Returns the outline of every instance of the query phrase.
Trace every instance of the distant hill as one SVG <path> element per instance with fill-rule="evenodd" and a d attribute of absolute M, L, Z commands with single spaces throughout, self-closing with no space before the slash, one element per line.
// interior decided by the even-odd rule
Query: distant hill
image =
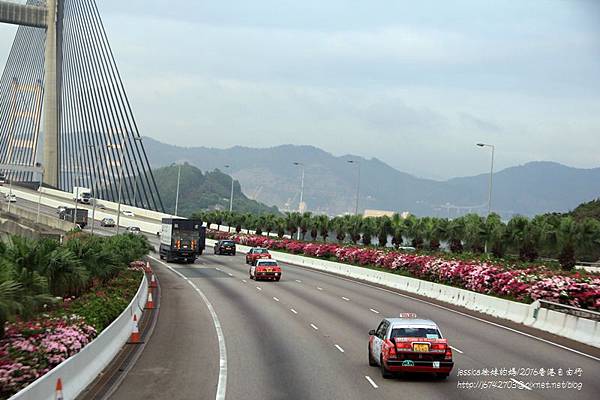
<path fill-rule="evenodd" d="M 298 208 L 300 185 L 300 168 L 293 165 L 294 161 L 301 162 L 306 166 L 304 199 L 309 211 L 334 215 L 354 210 L 357 177 L 357 167 L 347 160 L 359 160 L 361 169 L 360 210 L 373 209 L 410 212 L 417 215 L 457 216 L 469 212 L 485 213 L 487 209 L 488 175 L 484 174 L 441 181 L 420 178 L 397 170 L 375 158 L 367 159 L 349 155 L 338 157 L 312 146 L 285 145 L 260 149 L 237 146 L 229 149 L 215 149 L 204 147 L 185 148 L 162 143 L 146 137 L 144 143 L 151 165 L 156 167 L 185 161 L 203 170 L 222 169 L 225 164 L 231 165 L 231 173 L 240 182 L 246 196 L 270 205 L 275 205 L 282 210 Z M 508 218 L 515 214 L 532 215 L 550 212 L 565 212 L 600 195 L 600 168 L 588 169 L 578 169 L 551 162 L 533 162 L 505 169 L 494 174 L 493 210 Z"/>
<path fill-rule="evenodd" d="M 569 213 L 574 219 L 579 220 L 583 220 L 587 218 L 592 218 L 600 220 L 600 199 L 596 199 L 579 205 L 574 210 Z"/>
<path fill-rule="evenodd" d="M 208 209 L 219 209 L 228 210 L 231 190 L 231 177 L 218 170 L 204 173 L 199 169 L 189 164 L 185 164 L 181 167 L 180 190 L 178 208 L 178 215 L 188 216 L 197 211 Z M 174 213 L 177 185 L 178 166 L 174 165 L 152 170 L 167 213 Z M 278 213 L 277 207 L 270 207 L 256 201 L 248 199 L 241 191 L 240 182 L 234 181 L 234 193 L 233 210 L 240 212 L 265 213 Z"/>

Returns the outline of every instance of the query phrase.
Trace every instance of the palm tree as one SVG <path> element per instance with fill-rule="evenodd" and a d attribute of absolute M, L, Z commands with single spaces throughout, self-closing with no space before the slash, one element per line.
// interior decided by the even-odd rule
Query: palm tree
<path fill-rule="evenodd" d="M 448 222 L 446 219 L 434 218 L 428 217 L 430 218 L 425 218 L 424 225 L 424 237 L 427 241 L 429 249 L 433 251 L 439 250 L 441 244 L 440 241 L 447 239 L 448 231 Z"/>
<path fill-rule="evenodd" d="M 378 240 L 379 247 L 385 247 L 388 241 L 388 237 L 392 232 L 392 222 L 388 216 L 383 216 L 375 219 L 375 228 Z"/>
<path fill-rule="evenodd" d="M 424 244 L 425 222 L 424 218 L 418 218 L 411 215 L 405 220 L 406 230 L 407 235 L 411 240 L 411 245 L 417 249 L 422 249 Z"/>
<path fill-rule="evenodd" d="M 398 247 L 402 246 L 404 240 L 403 237 L 406 231 L 405 221 L 400 214 L 396 213 L 392 216 L 390 221 L 391 225 L 392 244 L 398 248 Z"/>
<path fill-rule="evenodd" d="M 276 216 L 273 214 L 264 214 L 263 217 L 263 226 L 267 234 L 267 236 L 270 236 L 271 232 L 276 228 Z"/>
<path fill-rule="evenodd" d="M 366 217 L 368 218 L 363 218 L 361 222 L 362 242 L 366 247 L 371 245 L 373 235 L 376 233 L 376 227 L 374 219 L 371 217 Z"/>
<path fill-rule="evenodd" d="M 357 244 L 361 237 L 362 225 L 362 216 L 358 215 L 345 215 L 344 219 L 346 223 L 346 228 L 351 240 L 353 244 Z"/>
<path fill-rule="evenodd" d="M 524 261 L 534 261 L 538 256 L 538 249 L 541 237 L 541 225 L 537 222 L 530 222 L 526 217 L 520 216 L 514 216 L 509 222 L 507 226 L 507 236 L 513 248 L 517 249 L 519 254 L 519 258 Z"/>
<path fill-rule="evenodd" d="M 312 217 L 310 212 L 306 212 L 301 215 L 301 216 L 299 224 L 301 236 L 301 237 L 304 242 L 306 234 L 310 228 L 312 223 Z"/>
<path fill-rule="evenodd" d="M 275 218 L 274 229 L 276 230 L 278 238 L 283 238 L 285 234 L 286 228 L 286 222 L 284 218 L 282 217 L 277 217 Z"/>
<path fill-rule="evenodd" d="M 300 213 L 296 212 L 290 212 L 292 213 L 287 212 L 286 215 L 285 220 L 286 224 L 286 228 L 290 234 L 290 238 L 291 236 L 293 238 L 297 231 L 300 224 L 301 217 Z"/>
<path fill-rule="evenodd" d="M 89 275 L 83 266 L 81 262 L 71 250 L 65 247 L 61 247 L 54 250 L 49 256 L 48 263 L 43 269 L 44 274 L 48 279 L 48 284 L 50 293 L 56 296 L 64 297 L 79 294 L 86 285 Z"/>
<path fill-rule="evenodd" d="M 465 228 L 464 219 L 461 217 L 451 220 L 448 224 L 448 237 L 450 250 L 454 253 L 459 253 L 463 251 L 463 245 L 462 241 L 465 233 Z"/>
<path fill-rule="evenodd" d="M 505 243 L 507 242 L 506 232 L 506 226 L 501 220 L 500 216 L 495 213 L 491 213 L 487 218 L 485 224 L 485 228 L 486 232 L 489 251 L 497 258 L 502 258 L 505 253 L 506 247 Z"/>
<path fill-rule="evenodd" d="M 485 223 L 482 217 L 476 214 L 468 214 L 463 217 L 465 225 L 465 234 L 464 239 L 467 249 L 475 253 L 483 253 L 487 239 L 487 233 Z"/>
<path fill-rule="evenodd" d="M 336 238 L 340 244 L 341 243 L 343 242 L 346 236 L 347 232 L 347 223 L 344 217 L 334 217 L 331 221 L 331 226 L 336 235 Z"/>
<path fill-rule="evenodd" d="M 329 217 L 326 215 L 320 215 L 315 217 L 315 225 L 324 242 L 326 242 L 329 235 L 330 223 Z"/>

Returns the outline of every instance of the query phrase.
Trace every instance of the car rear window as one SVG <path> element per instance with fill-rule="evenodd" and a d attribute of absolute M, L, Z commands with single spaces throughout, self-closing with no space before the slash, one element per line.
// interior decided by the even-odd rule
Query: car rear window
<path fill-rule="evenodd" d="M 222 244 L 227 245 L 232 245 L 235 243 L 232 241 L 223 241 Z"/>
<path fill-rule="evenodd" d="M 262 261 L 258 263 L 260 264 L 258 265 L 263 266 L 277 266 L 277 262 L 275 261 Z"/>
<path fill-rule="evenodd" d="M 255 253 L 264 254 L 268 253 L 268 250 L 264 249 L 257 249 L 256 248 Z"/>
<path fill-rule="evenodd" d="M 392 338 L 407 337 L 411 337 L 431 339 L 436 339 L 441 338 L 441 334 L 436 328 L 416 327 L 404 327 L 400 328 L 393 328 L 391 335 Z"/>

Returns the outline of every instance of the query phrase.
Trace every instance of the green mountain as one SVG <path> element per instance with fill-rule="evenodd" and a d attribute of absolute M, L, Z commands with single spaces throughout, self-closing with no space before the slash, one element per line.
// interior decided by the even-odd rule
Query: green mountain
<path fill-rule="evenodd" d="M 596 199 L 579 205 L 572 211 L 568 214 L 572 216 L 577 220 L 583 220 L 587 218 L 592 218 L 600 220 L 600 199 Z"/>
<path fill-rule="evenodd" d="M 231 190 L 231 177 L 217 169 L 204 173 L 199 169 L 186 163 L 181 166 L 180 187 L 178 209 L 178 216 L 189 216 L 193 213 L 202 210 L 228 210 Z M 173 165 L 152 170 L 165 208 L 166 213 L 174 212 L 177 188 L 178 165 Z M 233 210 L 239 212 L 264 213 L 279 213 L 277 207 L 270 207 L 247 197 L 242 193 L 239 181 L 234 181 Z"/>

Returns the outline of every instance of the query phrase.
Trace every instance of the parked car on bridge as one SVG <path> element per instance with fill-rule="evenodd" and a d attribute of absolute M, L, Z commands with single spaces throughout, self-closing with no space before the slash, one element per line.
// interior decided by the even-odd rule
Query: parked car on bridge
<path fill-rule="evenodd" d="M 129 210 L 125 210 L 123 211 L 122 212 L 122 213 L 124 216 L 133 217 L 135 216 L 134 212 L 133 212 Z"/>
<path fill-rule="evenodd" d="M 214 244 L 214 254 L 216 254 L 220 255 L 225 254 L 236 255 L 236 245 L 234 241 L 232 240 L 220 240 Z"/>
<path fill-rule="evenodd" d="M 437 377 L 444 379 L 448 377 L 454 365 L 452 350 L 448 343 L 447 339 L 443 338 L 439 328 L 432 320 L 418 319 L 415 313 L 402 313 L 399 318 L 387 318 L 383 319 L 376 330 L 369 331 L 368 355 L 369 365 L 380 367 L 383 378 L 391 378 L 396 372 L 419 373 L 435 373 Z"/>
<path fill-rule="evenodd" d="M 260 259 L 269 259 L 271 258 L 271 254 L 269 253 L 267 249 L 258 247 L 252 247 L 246 254 L 246 255 L 245 259 L 247 264 L 255 265 L 256 261 Z"/>
<path fill-rule="evenodd" d="M 59 214 L 60 214 L 65 211 L 68 207 L 64 205 L 61 205 L 57 207 L 56 213 Z"/>
<path fill-rule="evenodd" d="M 0 173 L 0 186 L 2 186 L 6 183 L 6 179 L 4 174 Z"/>
<path fill-rule="evenodd" d="M 278 281 L 281 279 L 282 271 L 276 260 L 270 259 L 258 259 L 255 264 L 250 267 L 249 274 L 250 278 L 255 280 L 264 279 Z"/>
<path fill-rule="evenodd" d="M 136 226 L 131 226 L 126 228 L 126 232 L 132 234 L 136 235 L 140 235 L 142 233 L 140 228 Z"/>
<path fill-rule="evenodd" d="M 17 200 L 16 195 L 12 194 L 6 194 L 5 197 L 5 201 L 11 203 L 15 203 Z"/>
<path fill-rule="evenodd" d="M 111 218 L 110 217 L 106 217 L 101 220 L 100 225 L 103 227 L 113 227 L 116 225 L 115 221 Z"/>

